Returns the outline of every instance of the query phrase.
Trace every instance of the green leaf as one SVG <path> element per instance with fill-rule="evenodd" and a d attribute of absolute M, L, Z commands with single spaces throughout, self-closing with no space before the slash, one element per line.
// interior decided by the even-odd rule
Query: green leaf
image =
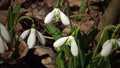
<path fill-rule="evenodd" d="M 8 17 L 8 30 L 10 30 L 14 25 L 14 18 L 11 7 L 10 7 L 8 11 L 9 16 Z"/>
<path fill-rule="evenodd" d="M 107 40 L 109 39 L 108 35 L 108 31 L 104 31 L 103 35 L 101 39 L 101 43 L 99 44 L 102 44 Z"/>
<path fill-rule="evenodd" d="M 13 37 L 14 33 L 13 29 L 14 25 L 14 18 L 11 7 L 10 7 L 8 11 L 9 16 L 8 17 L 8 24 L 7 22 L 8 29 L 10 36 L 10 45 L 12 48 L 13 44 L 12 46 L 13 42 Z"/>
<path fill-rule="evenodd" d="M 75 68 L 79 68 L 80 66 L 79 58 L 80 57 L 76 56 L 74 58 L 74 65 L 73 63 L 74 67 Z M 85 67 L 80 67 L 83 68 Z M 83 61 L 83 63 L 84 63 L 84 62 Z"/>
<path fill-rule="evenodd" d="M 105 58 L 104 57 L 101 61 L 101 63 L 96 67 L 99 68 L 111 68 L 111 63 L 110 65 L 109 59 Z"/>
<path fill-rule="evenodd" d="M 13 10 L 12 13 L 15 14 L 19 13 L 21 8 L 21 5 L 23 4 L 20 3 L 19 2 Z"/>
<path fill-rule="evenodd" d="M 69 59 L 68 68 L 73 68 L 73 61 L 74 61 L 72 57 Z"/>
<path fill-rule="evenodd" d="M 62 37 L 62 34 L 60 30 L 55 26 L 51 23 L 47 23 L 49 24 L 45 24 L 45 25 L 47 29 L 53 37 L 55 40 L 56 40 Z"/>
<path fill-rule="evenodd" d="M 66 68 L 66 66 L 63 59 L 64 56 L 63 55 L 61 51 L 57 56 L 56 59 L 57 64 L 57 68 Z"/>
<path fill-rule="evenodd" d="M 60 47 L 64 52 L 69 59 L 72 57 L 71 51 L 70 50 L 68 46 L 64 44 L 65 45 L 63 45 Z"/>
<path fill-rule="evenodd" d="M 78 47 L 79 51 L 79 55 L 80 61 L 79 59 L 81 68 L 84 68 L 85 60 L 86 56 L 85 58 L 85 51 L 81 48 L 82 46 L 79 40 L 77 40 Z"/>
<path fill-rule="evenodd" d="M 83 0 L 83 1 L 79 9 L 79 15 L 77 20 L 81 20 L 85 11 L 85 10 L 88 0 Z"/>

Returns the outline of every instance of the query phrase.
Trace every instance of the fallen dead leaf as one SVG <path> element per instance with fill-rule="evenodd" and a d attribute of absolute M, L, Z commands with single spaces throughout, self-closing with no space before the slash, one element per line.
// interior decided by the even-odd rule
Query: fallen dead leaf
<path fill-rule="evenodd" d="M 4 24 L 5 24 L 6 21 L 8 16 L 8 10 L 0 10 L 0 22 Z"/>
<path fill-rule="evenodd" d="M 86 34 L 91 30 L 95 23 L 94 21 L 86 21 L 88 22 L 84 22 L 84 23 L 80 25 L 80 30 L 84 32 Z"/>
<path fill-rule="evenodd" d="M 1 54 L 2 59 L 7 60 L 5 59 L 10 59 L 12 55 L 14 50 L 8 50 L 3 54 Z"/>
<path fill-rule="evenodd" d="M 84 0 L 68 0 L 70 7 L 75 6 L 79 6 L 77 7 L 81 6 L 81 5 L 83 1 Z"/>
<path fill-rule="evenodd" d="M 18 48 L 18 51 L 20 55 L 19 59 L 20 58 L 21 58 L 25 56 L 26 56 L 27 53 L 29 49 L 28 48 L 25 42 L 23 41 L 22 40 Z"/>
<path fill-rule="evenodd" d="M 43 46 L 35 46 L 35 50 L 34 54 L 39 55 L 37 56 L 42 56 L 46 54 L 50 56 L 48 58 L 47 56 L 44 60 L 43 58 L 42 61 L 41 63 L 42 63 L 48 68 L 56 68 L 55 58 L 55 54 L 51 48 Z"/>

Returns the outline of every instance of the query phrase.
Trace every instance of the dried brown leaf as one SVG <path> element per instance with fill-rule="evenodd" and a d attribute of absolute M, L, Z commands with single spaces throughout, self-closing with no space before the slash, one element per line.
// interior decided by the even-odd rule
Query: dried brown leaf
<path fill-rule="evenodd" d="M 22 41 L 19 46 L 18 49 L 18 53 L 19 51 L 20 57 L 18 58 L 22 58 L 22 57 L 26 56 L 27 52 L 28 52 L 28 48 L 25 42 L 23 41 Z"/>
<path fill-rule="evenodd" d="M 48 68 L 56 68 L 55 58 L 55 54 L 51 48 L 43 46 L 35 46 L 35 50 L 34 54 L 35 54 L 39 56 L 43 56 L 41 55 L 48 54 L 50 56 L 44 59 L 42 59 L 42 62 L 40 63 L 42 63 Z"/>

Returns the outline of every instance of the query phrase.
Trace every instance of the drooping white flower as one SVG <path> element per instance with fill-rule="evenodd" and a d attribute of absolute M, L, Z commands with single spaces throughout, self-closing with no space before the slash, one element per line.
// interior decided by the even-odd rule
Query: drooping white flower
<path fill-rule="evenodd" d="M 58 8 L 55 8 L 49 13 L 48 14 L 45 18 L 44 23 L 47 23 L 45 24 L 50 23 L 53 21 L 53 20 L 57 18 L 58 20 L 59 16 L 61 20 L 64 25 L 70 25 L 70 21 L 68 17 Z"/>
<path fill-rule="evenodd" d="M 101 54 L 100 52 L 101 56 L 105 57 L 109 55 L 111 51 L 113 46 L 112 45 L 116 43 L 117 43 L 120 48 L 120 40 L 118 39 L 112 39 L 105 41 L 105 42 L 102 47 Z"/>
<path fill-rule="evenodd" d="M 109 55 L 111 51 L 112 47 L 112 43 L 111 40 L 108 40 L 103 44 L 101 54 L 100 52 L 101 56 L 105 57 Z"/>
<path fill-rule="evenodd" d="M 71 52 L 73 56 L 77 56 L 78 54 L 78 47 L 76 42 L 74 38 L 75 37 L 70 36 L 71 40 L 72 40 L 71 43 Z"/>
<path fill-rule="evenodd" d="M 43 36 L 40 32 L 33 28 L 30 29 L 25 31 L 20 35 L 19 40 L 20 41 L 24 40 L 28 35 L 27 44 L 29 49 L 30 49 L 35 45 L 36 41 L 36 36 L 38 38 L 42 45 L 45 45 L 45 41 L 46 42 L 44 37 Z"/>
<path fill-rule="evenodd" d="M 9 42 L 10 42 L 10 38 L 9 34 L 7 30 L 4 26 L 4 24 L 3 26 L 0 22 L 0 53 L 4 53 L 5 51 L 4 45 L 4 41 Z"/>
<path fill-rule="evenodd" d="M 71 52 L 73 56 L 77 56 L 78 54 L 78 47 L 76 42 L 73 36 L 69 36 L 67 37 L 63 37 L 54 42 L 53 46 L 55 47 L 59 47 L 63 45 L 65 43 L 70 45 L 71 47 Z M 68 41 L 69 41 L 69 42 L 68 43 Z"/>

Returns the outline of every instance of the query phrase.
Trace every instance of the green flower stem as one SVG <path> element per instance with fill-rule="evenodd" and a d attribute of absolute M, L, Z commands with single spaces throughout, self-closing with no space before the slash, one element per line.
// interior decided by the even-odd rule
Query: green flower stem
<path fill-rule="evenodd" d="M 73 57 L 72 57 L 69 59 L 68 68 L 73 68 L 73 60 L 74 62 Z"/>
<path fill-rule="evenodd" d="M 68 47 L 69 46 L 63 45 L 59 48 L 61 48 L 63 50 L 69 59 L 72 57 L 71 53 Z"/>
<path fill-rule="evenodd" d="M 60 6 L 59 2 L 61 1 L 57 0 L 57 3 L 55 4 L 55 8 L 59 8 Z"/>
<path fill-rule="evenodd" d="M 74 67 L 74 68 L 78 68 L 79 66 L 79 58 L 80 57 L 76 56 L 74 58 L 74 65 L 73 63 Z"/>
<path fill-rule="evenodd" d="M 98 40 L 98 43 L 93 53 L 92 60 L 93 60 L 95 56 L 100 45 L 101 40 L 101 38 L 99 42 Z"/>
<path fill-rule="evenodd" d="M 112 38 L 115 38 L 116 33 L 120 27 L 120 24 L 118 24 L 115 29 L 112 35 Z"/>
<path fill-rule="evenodd" d="M 34 28 L 35 28 L 35 24 L 33 23 L 31 27 Z"/>
<path fill-rule="evenodd" d="M 66 68 L 66 66 L 63 60 L 63 54 L 60 52 L 57 56 L 56 61 L 58 65 L 57 68 Z"/>
<path fill-rule="evenodd" d="M 99 67 L 103 59 L 103 57 L 100 57 L 99 61 L 97 65 Z"/>
<path fill-rule="evenodd" d="M 77 40 L 78 44 L 79 52 L 80 55 L 79 56 L 80 58 L 81 68 L 84 68 L 84 57 L 85 57 L 82 49 L 81 49 L 79 40 Z M 79 61 L 79 60 L 78 59 L 78 61 Z"/>
<path fill-rule="evenodd" d="M 16 21 L 18 22 L 24 19 L 28 19 L 32 21 L 33 24 L 34 22 L 34 20 L 29 16 L 22 16 Z"/>

